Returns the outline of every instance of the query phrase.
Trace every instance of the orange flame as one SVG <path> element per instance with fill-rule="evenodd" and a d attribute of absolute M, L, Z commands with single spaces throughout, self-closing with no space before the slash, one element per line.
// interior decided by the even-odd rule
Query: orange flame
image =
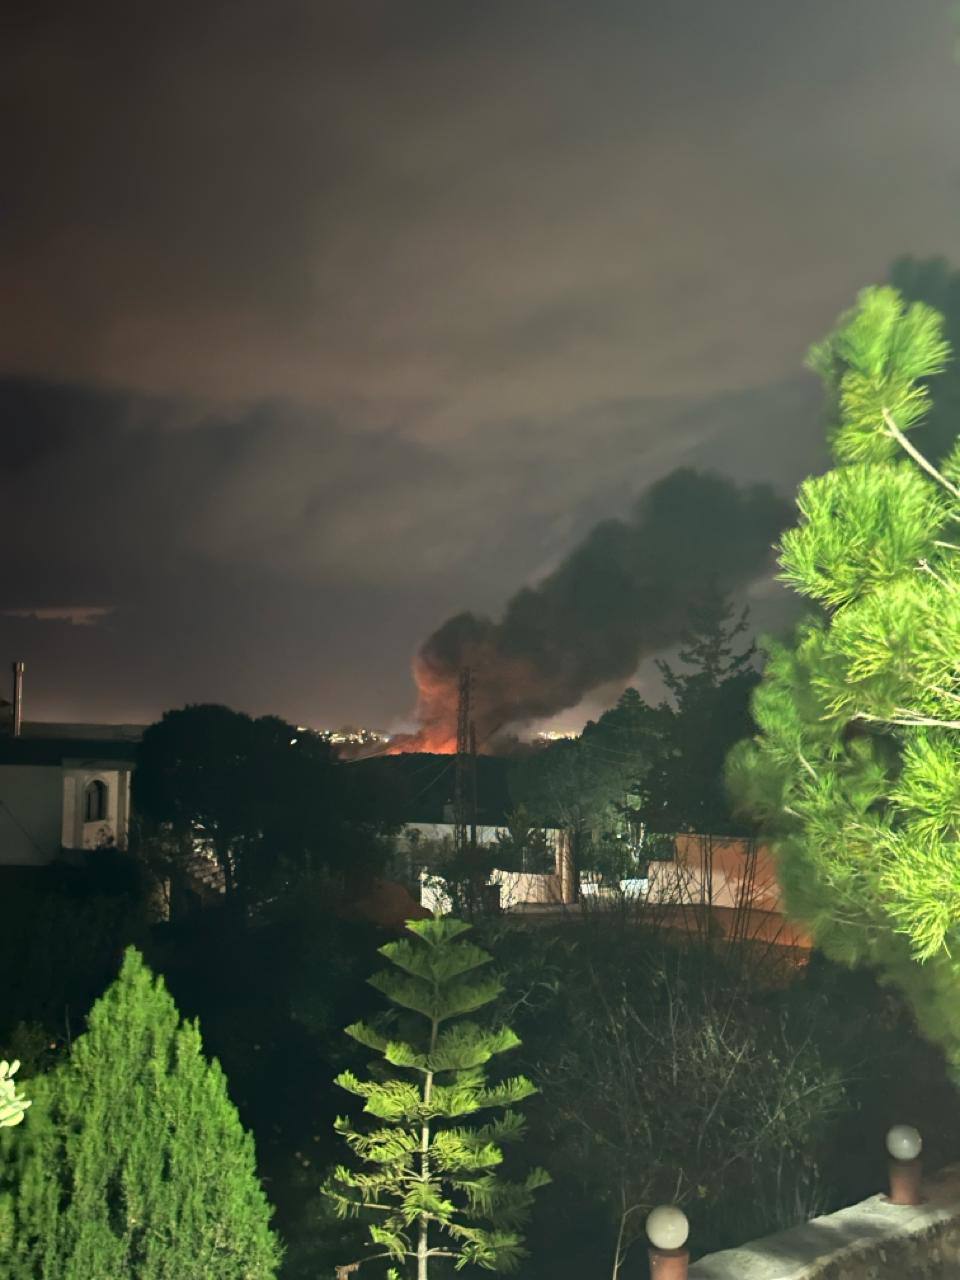
<path fill-rule="evenodd" d="M 547 688 L 548 704 L 544 711 L 550 710 L 556 697 L 555 691 L 526 658 L 500 655 L 490 643 L 476 642 L 461 647 L 456 667 L 449 665 L 423 649 L 414 658 L 413 675 L 418 691 L 416 715 L 421 727 L 414 734 L 396 736 L 391 743 L 390 754 L 413 752 L 451 754 L 456 753 L 460 663 L 470 668 L 474 675 L 471 717 L 475 727 L 478 751 L 490 751 L 501 732 L 517 721 L 529 720 L 540 711 L 530 693 Z"/>
<path fill-rule="evenodd" d="M 444 754 L 452 754 L 456 752 L 459 687 L 457 673 L 438 672 L 419 655 L 414 659 L 413 674 L 418 690 L 417 715 L 422 727 L 414 734 L 396 736 L 392 739 L 389 754 L 400 754 L 414 752 Z"/>

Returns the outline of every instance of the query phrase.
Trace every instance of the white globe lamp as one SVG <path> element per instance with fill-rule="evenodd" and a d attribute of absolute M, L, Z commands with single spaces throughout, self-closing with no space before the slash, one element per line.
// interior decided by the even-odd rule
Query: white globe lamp
<path fill-rule="evenodd" d="M 920 1157 L 923 1145 L 921 1135 L 914 1127 L 906 1125 L 895 1125 L 886 1134 L 886 1148 L 890 1157 L 889 1166 L 890 1190 L 888 1200 L 892 1205 L 917 1206 L 922 1203 L 921 1186 L 922 1171 Z"/>
<path fill-rule="evenodd" d="M 915 1127 L 905 1125 L 893 1125 L 886 1135 L 886 1147 L 890 1156 L 896 1160 L 907 1161 L 916 1159 L 922 1151 L 922 1137 Z"/>
<path fill-rule="evenodd" d="M 689 1255 L 684 1248 L 689 1232 L 689 1224 L 686 1216 L 680 1208 L 674 1205 L 662 1205 L 655 1208 L 647 1217 L 645 1227 L 650 1246 L 650 1272 L 652 1280 L 686 1280 Z"/>

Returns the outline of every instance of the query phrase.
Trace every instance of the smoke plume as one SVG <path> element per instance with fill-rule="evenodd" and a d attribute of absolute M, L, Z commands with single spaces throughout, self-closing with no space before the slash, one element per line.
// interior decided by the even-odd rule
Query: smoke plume
<path fill-rule="evenodd" d="M 649 488 L 627 519 L 610 519 L 597 525 L 554 572 L 536 586 L 522 589 L 510 600 L 500 621 L 466 611 L 449 618 L 423 643 L 414 661 L 420 731 L 397 746 L 402 750 L 447 751 L 455 749 L 459 671 L 468 666 L 473 673 L 472 715 L 481 746 L 503 729 L 548 716 L 577 705 L 588 692 L 606 682 L 631 677 L 642 659 L 679 641 L 699 593 L 711 582 L 727 593 L 761 574 L 771 561 L 771 543 L 791 519 L 791 506 L 764 485 L 741 488 L 719 475 L 680 468 Z"/>

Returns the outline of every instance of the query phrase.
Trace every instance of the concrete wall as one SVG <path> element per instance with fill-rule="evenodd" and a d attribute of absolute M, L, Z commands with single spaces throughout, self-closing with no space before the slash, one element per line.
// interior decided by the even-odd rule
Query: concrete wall
<path fill-rule="evenodd" d="M 397 838 L 397 848 L 404 852 L 415 849 L 418 840 L 433 842 L 449 841 L 452 846 L 456 827 L 451 823 L 406 823 Z M 496 843 L 499 834 L 508 835 L 507 828 L 494 826 L 477 826 L 477 843 L 482 847 L 487 847 Z M 559 830 L 548 828 L 546 832 L 547 845 L 552 850 L 556 850 L 560 834 Z"/>
<path fill-rule="evenodd" d="M 561 878 L 556 874 L 517 873 L 494 869 L 490 875 L 490 883 L 498 885 L 500 889 L 500 908 L 506 911 L 524 906 L 559 906 L 563 904 Z M 431 912 L 439 911 L 445 913 L 452 910 L 452 902 L 442 877 L 422 872 L 420 878 L 420 904 Z"/>
<path fill-rule="evenodd" d="M 5 765 L 0 768 L 0 865 L 17 865 L 30 866 L 43 865 L 57 856 L 61 847 L 62 780 L 60 768 L 40 765 Z"/>
<path fill-rule="evenodd" d="M 626 897 L 642 905 L 692 907 L 710 904 L 719 917 L 750 912 L 749 936 L 807 949 L 812 945 L 804 931 L 785 922 L 773 855 L 765 846 L 755 848 L 744 839 L 683 833 L 675 836 L 675 856 L 669 860 L 650 862 L 647 878 L 621 881 L 618 894 L 610 885 L 599 886 L 587 873 L 580 878 L 579 893 L 587 904 Z M 577 886 L 567 834 L 559 829 L 547 829 L 547 842 L 555 857 L 556 875 L 542 875 L 496 872 L 501 888 L 501 904 L 506 909 L 526 904 L 538 906 L 571 904 L 577 899 Z M 408 823 L 398 839 L 398 851 L 408 853 L 415 863 L 417 842 L 453 844 L 455 827 L 447 823 Z M 477 832 L 478 844 L 486 848 L 496 843 L 498 832 L 506 833 L 504 828 L 482 827 Z M 442 908 L 443 894 L 439 884 L 432 886 L 423 902 L 430 910 Z"/>
<path fill-rule="evenodd" d="M 521 904 L 562 904 L 560 877 L 556 874 L 542 874 L 511 872 L 495 869 L 491 874 L 491 882 L 499 885 L 501 892 L 500 903 L 503 910 Z"/>
<path fill-rule="evenodd" d="M 893 1206 L 881 1195 L 797 1227 L 740 1247 L 705 1256 L 689 1267 L 689 1280 L 955 1280 L 960 1274 L 960 1166 L 951 1167 L 926 1182 L 924 1189 L 926 1202 L 918 1207 Z"/>
<path fill-rule="evenodd" d="M 745 904 L 762 911 L 782 912 L 782 901 L 772 854 L 768 848 L 761 845 L 755 849 L 751 862 L 751 844 L 744 839 L 683 833 L 675 836 L 676 860 L 650 863 L 649 872 L 650 883 L 649 898 L 650 902 L 708 902 L 717 907 L 736 908 Z"/>
<path fill-rule="evenodd" d="M 517 873 L 495 870 L 490 879 L 501 886 L 501 906 L 506 909 L 524 904 L 554 904 L 563 902 L 561 880 L 557 874 Z M 452 849 L 456 829 L 451 823 L 407 823 L 397 837 L 397 852 L 409 855 L 411 862 L 416 864 L 418 846 L 445 844 Z M 421 876 L 420 903 L 430 911 L 448 911 L 452 908 L 442 878 L 432 873 Z M 499 835 L 509 835 L 507 827 L 477 826 L 477 845 L 482 848 L 495 847 Z M 558 829 L 545 829 L 547 848 L 553 852 L 555 864 L 559 864 L 561 833 Z"/>
<path fill-rule="evenodd" d="M 745 938 L 768 942 L 808 953 L 812 948 L 812 940 L 804 928 L 786 919 L 772 851 L 764 845 L 753 847 L 749 841 L 733 837 L 706 836 L 684 833 L 675 837 L 675 860 L 649 863 L 649 887 L 645 901 L 650 905 L 665 907 L 676 903 L 688 917 L 695 916 L 702 904 L 711 908 L 713 922 L 725 934 L 737 933 Z M 690 918 L 682 923 L 686 929 L 699 927 L 695 919 Z"/>

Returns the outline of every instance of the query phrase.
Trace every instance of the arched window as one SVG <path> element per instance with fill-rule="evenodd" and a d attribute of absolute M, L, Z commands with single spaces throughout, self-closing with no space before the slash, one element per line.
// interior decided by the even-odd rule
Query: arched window
<path fill-rule="evenodd" d="M 106 819 L 107 813 L 108 789 L 105 783 L 99 780 L 92 780 L 86 787 L 84 793 L 84 822 L 102 821 Z"/>

